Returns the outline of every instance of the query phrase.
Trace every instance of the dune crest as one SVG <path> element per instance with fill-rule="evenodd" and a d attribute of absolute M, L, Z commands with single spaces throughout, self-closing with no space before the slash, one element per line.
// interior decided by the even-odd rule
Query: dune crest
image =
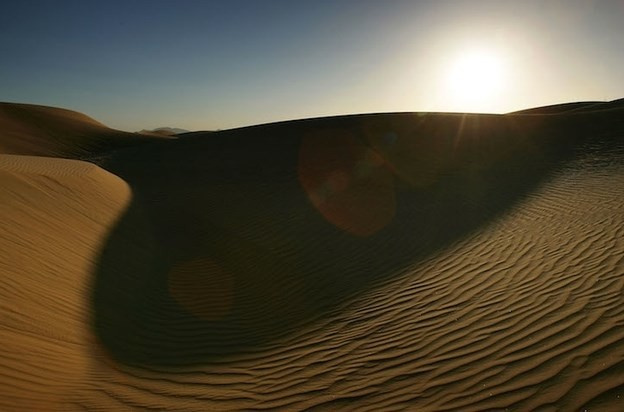
<path fill-rule="evenodd" d="M 0 141 L 0 154 L 8 154 L 31 155 L 70 158 L 83 158 L 96 155 L 102 152 L 149 142 L 158 138 L 110 129 L 99 122 L 81 113 L 59 108 L 36 105 L 0 102 L 0 129 L 2 133 Z"/>

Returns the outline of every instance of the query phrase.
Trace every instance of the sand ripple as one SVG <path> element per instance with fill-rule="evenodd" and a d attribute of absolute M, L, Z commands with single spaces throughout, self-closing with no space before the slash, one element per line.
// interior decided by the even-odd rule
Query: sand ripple
<path fill-rule="evenodd" d="M 418 167 L 400 152 L 380 145 L 399 145 L 402 131 L 384 126 L 335 143 L 356 151 L 323 169 L 311 159 L 325 154 L 299 130 L 290 141 L 273 129 L 260 129 L 265 140 L 232 131 L 226 142 L 205 137 L 135 149 L 117 155 L 106 167 L 120 177 L 88 163 L 0 156 L 0 339 L 0 409 L 175 410 L 418 410 L 427 411 L 623 409 L 624 380 L 624 157 L 619 145 L 586 146 L 553 167 L 540 164 L 551 159 L 534 155 L 539 147 L 519 139 L 509 153 L 490 147 L 496 155 L 479 164 L 477 146 L 457 147 L 457 156 L 468 156 L 470 161 L 422 161 L 430 175 L 422 179 L 413 177 Z M 349 189 L 359 191 L 356 198 L 387 196 L 360 213 L 346 214 L 352 200 L 333 196 Z M 355 162 L 373 157 L 361 188 L 348 188 Z M 362 226 L 357 219 L 372 210 L 380 217 L 373 227 Z M 527 157 L 506 167 L 499 165 L 521 148 Z M 325 184 L 331 193 L 322 201 L 313 195 Z M 366 141 L 382 158 L 367 155 Z"/>

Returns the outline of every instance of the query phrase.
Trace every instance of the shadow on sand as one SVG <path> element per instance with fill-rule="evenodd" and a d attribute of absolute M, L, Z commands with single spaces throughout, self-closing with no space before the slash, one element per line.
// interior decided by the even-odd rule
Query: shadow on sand
<path fill-rule="evenodd" d="M 102 166 L 125 179 L 133 189 L 134 200 L 109 237 L 98 261 L 93 290 L 94 327 L 101 344 L 119 363 L 156 368 L 173 368 L 218 361 L 226 356 L 267 347 L 334 309 L 354 296 L 487 225 L 542 183 L 572 155 L 553 134 L 553 128 L 538 117 L 520 116 L 384 114 L 290 122 L 187 137 L 120 152 Z M 370 230 L 357 230 L 358 226 L 379 215 L 374 208 L 382 208 L 387 218 Z M 329 136 L 334 136 L 335 150 L 325 150 Z M 314 194 L 313 183 L 329 181 Z M 341 173 L 331 182 L 332 167 Z M 577 142 L 568 139 L 564 145 L 571 149 Z M 333 164 L 328 171 L 314 164 Z M 324 147 L 316 151 L 315 142 Z"/>

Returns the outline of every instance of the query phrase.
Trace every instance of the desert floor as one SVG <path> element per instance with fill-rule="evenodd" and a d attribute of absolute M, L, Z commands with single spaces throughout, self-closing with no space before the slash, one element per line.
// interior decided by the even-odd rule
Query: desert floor
<path fill-rule="evenodd" d="M 624 411 L 624 109 L 621 102 L 503 115 L 424 114 L 420 113 L 363 115 L 295 121 L 209 133 L 196 132 L 168 138 L 115 131 L 79 113 L 39 106 L 4 104 L 0 108 L 0 410 L 14 410 L 331 410 L 386 411 L 569 410 Z"/>

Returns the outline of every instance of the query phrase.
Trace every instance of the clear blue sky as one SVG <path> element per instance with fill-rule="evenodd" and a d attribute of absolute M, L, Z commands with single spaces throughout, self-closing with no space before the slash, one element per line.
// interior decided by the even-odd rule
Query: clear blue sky
<path fill-rule="evenodd" d="M 125 130 L 171 126 L 196 130 L 226 128 L 279 120 L 351 113 L 398 111 L 476 111 L 505 112 L 538 105 L 580 100 L 607 100 L 624 97 L 624 0 L 427 1 L 359 0 L 309 1 L 239 0 L 221 1 L 198 0 L 52 1 L 4 1 L 0 15 L 0 101 L 42 104 L 79 110 L 110 126 Z"/>

